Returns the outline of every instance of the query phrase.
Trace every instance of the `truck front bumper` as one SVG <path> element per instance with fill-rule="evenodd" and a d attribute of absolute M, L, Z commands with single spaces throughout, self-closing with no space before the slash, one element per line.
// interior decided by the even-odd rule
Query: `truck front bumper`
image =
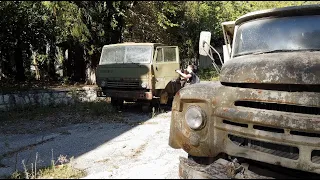
<path fill-rule="evenodd" d="M 140 91 L 132 91 L 108 90 L 97 90 L 97 97 L 104 97 L 119 98 L 123 99 L 142 100 L 152 100 L 153 97 L 152 92 Z"/>
<path fill-rule="evenodd" d="M 220 158 L 208 165 L 202 165 L 197 163 L 192 160 L 183 157 L 179 157 L 180 162 L 179 167 L 179 177 L 182 179 L 272 179 L 272 177 L 268 177 L 261 175 L 249 170 L 238 163 L 227 160 Z"/>

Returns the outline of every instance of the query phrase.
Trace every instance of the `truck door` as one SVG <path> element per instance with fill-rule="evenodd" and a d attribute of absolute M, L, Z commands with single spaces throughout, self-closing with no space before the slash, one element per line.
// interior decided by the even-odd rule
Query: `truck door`
<path fill-rule="evenodd" d="M 233 38 L 235 27 L 235 21 L 229 21 L 227 22 L 223 22 L 222 25 L 223 34 L 225 43 L 225 45 L 223 45 L 223 49 L 224 63 L 230 59 L 232 50 L 232 46 Z"/>
<path fill-rule="evenodd" d="M 179 78 L 179 74 L 176 73 L 175 70 L 180 68 L 179 54 L 179 50 L 177 46 L 158 46 L 154 55 L 153 64 L 153 70 L 154 76 L 153 80 L 154 80 L 155 89 L 165 89 L 166 85 L 172 80 Z"/>

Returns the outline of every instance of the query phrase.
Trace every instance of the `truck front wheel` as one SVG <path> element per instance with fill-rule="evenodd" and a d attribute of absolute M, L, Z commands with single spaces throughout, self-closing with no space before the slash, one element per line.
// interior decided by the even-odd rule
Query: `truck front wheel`
<path fill-rule="evenodd" d="M 121 108 L 123 107 L 124 101 L 122 99 L 112 98 L 111 97 L 111 102 L 112 106 L 114 106 L 120 109 Z"/>
<path fill-rule="evenodd" d="M 214 162 L 215 158 L 211 157 L 201 157 L 193 156 L 189 154 L 188 155 L 188 159 L 193 161 L 199 164 L 206 165 L 208 165 Z"/>

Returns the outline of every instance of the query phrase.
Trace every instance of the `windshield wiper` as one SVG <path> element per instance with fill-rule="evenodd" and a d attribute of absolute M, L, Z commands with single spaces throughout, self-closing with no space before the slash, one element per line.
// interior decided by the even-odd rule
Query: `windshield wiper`
<path fill-rule="evenodd" d="M 292 52 L 297 50 L 272 50 L 270 51 L 260 51 L 252 53 L 253 55 L 264 54 L 269 53 L 284 52 Z"/>
<path fill-rule="evenodd" d="M 125 62 L 125 64 L 139 64 L 136 62 L 130 61 L 126 61 L 128 62 Z"/>
<path fill-rule="evenodd" d="M 234 56 L 234 57 L 246 55 L 254 55 L 265 54 L 269 53 L 284 52 L 288 52 L 303 51 L 320 51 L 320 49 L 298 49 L 292 50 L 286 49 L 288 50 L 278 50 L 262 51 L 252 52 L 248 53 L 238 54 Z"/>

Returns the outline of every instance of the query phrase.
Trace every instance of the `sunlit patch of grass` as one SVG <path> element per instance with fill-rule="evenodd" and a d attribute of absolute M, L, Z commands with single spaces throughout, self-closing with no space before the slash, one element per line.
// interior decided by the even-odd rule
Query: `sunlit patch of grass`
<path fill-rule="evenodd" d="M 51 167 L 40 170 L 40 174 L 38 178 L 39 179 L 78 179 L 85 176 L 87 174 L 83 171 L 78 169 L 74 169 L 70 164 L 66 164 L 64 165 L 63 165 L 55 167 Z"/>
<path fill-rule="evenodd" d="M 81 170 L 75 169 L 69 164 L 64 164 L 64 165 L 49 167 L 41 169 L 39 171 L 37 175 L 38 176 L 32 176 L 28 171 L 29 175 L 28 178 L 26 176 L 24 172 L 15 172 L 8 178 L 13 179 L 78 179 L 85 176 L 86 174 L 85 172 Z"/>
<path fill-rule="evenodd" d="M 22 172 L 15 171 L 10 177 L 7 178 L 12 179 L 78 179 L 85 176 L 86 172 L 82 170 L 76 169 L 71 165 L 73 160 L 73 158 L 67 159 L 66 156 L 61 156 L 61 154 L 56 163 L 53 160 L 51 166 L 38 169 L 36 167 L 36 162 L 33 166 L 33 163 L 31 169 L 27 169 L 24 163 L 24 161 L 22 162 L 24 166 L 24 171 Z M 61 164 L 57 165 L 57 163 L 58 162 Z"/>

